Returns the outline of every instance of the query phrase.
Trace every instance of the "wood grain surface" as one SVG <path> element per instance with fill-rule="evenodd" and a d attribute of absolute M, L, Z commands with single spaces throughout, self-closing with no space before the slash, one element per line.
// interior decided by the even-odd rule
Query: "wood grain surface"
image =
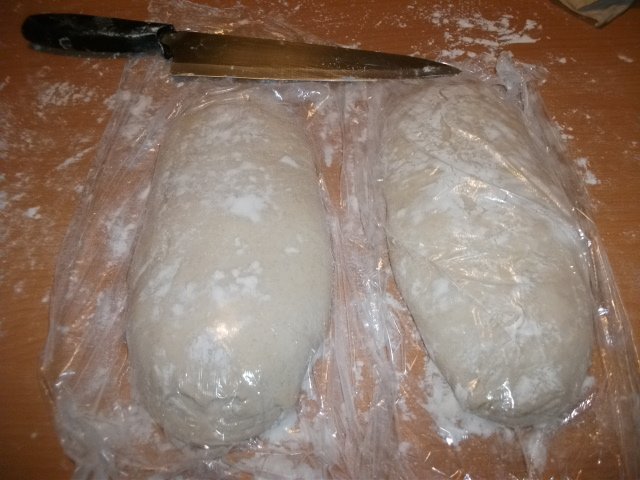
<path fill-rule="evenodd" d="M 602 237 L 633 329 L 636 346 L 640 344 L 640 103 L 640 9 L 638 4 L 600 30 L 553 1 L 455 0 L 444 2 L 420 2 L 412 0 L 318 0 L 226 0 L 213 2 L 219 8 L 236 6 L 269 18 L 276 18 L 320 41 L 403 54 L 414 54 L 453 62 L 511 51 L 517 60 L 543 67 L 549 72 L 541 91 L 550 117 L 556 121 L 567 143 L 567 155 L 584 177 L 593 205 L 592 216 Z M 48 309 L 57 255 L 79 199 L 100 139 L 109 121 L 109 102 L 117 90 L 124 59 L 84 59 L 33 52 L 20 35 L 20 24 L 28 14 L 47 12 L 72 12 L 142 19 L 150 18 L 147 3 L 139 0 L 113 0 L 109 2 L 28 0 L 0 2 L 0 255 L 0 479 L 70 479 L 74 465 L 64 456 L 53 425 L 51 404 L 46 397 L 38 371 L 48 328 Z M 585 470 L 577 476 L 596 479 Z"/>

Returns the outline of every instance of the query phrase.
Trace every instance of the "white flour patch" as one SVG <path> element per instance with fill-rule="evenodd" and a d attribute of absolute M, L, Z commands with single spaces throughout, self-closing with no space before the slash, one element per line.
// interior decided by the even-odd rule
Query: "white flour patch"
<path fill-rule="evenodd" d="M 37 107 L 37 115 L 41 118 L 45 118 L 49 110 L 52 106 L 59 107 L 64 107 L 85 104 L 92 102 L 96 96 L 96 91 L 92 88 L 87 86 L 75 85 L 67 81 L 62 82 L 44 83 L 39 90 L 36 103 Z"/>
<path fill-rule="evenodd" d="M 425 362 L 425 376 L 422 382 L 422 389 L 427 392 L 427 398 L 424 407 L 435 422 L 438 429 L 437 433 L 448 445 L 456 447 L 462 442 L 473 436 L 487 438 L 498 434 L 508 441 L 513 440 L 513 431 L 503 426 L 467 412 L 461 408 L 451 388 L 434 363 L 426 357 Z"/>
<path fill-rule="evenodd" d="M 70 166 L 77 163 L 82 160 L 83 157 L 93 150 L 96 146 L 90 146 L 71 156 L 66 159 L 60 164 L 56 168 L 56 170 L 61 170 L 65 169 Z"/>
<path fill-rule="evenodd" d="M 256 223 L 261 221 L 261 215 L 267 206 L 266 199 L 255 194 L 250 193 L 243 195 L 232 195 L 226 198 L 223 204 L 227 211 L 231 214 L 249 219 L 251 222 Z"/>
<path fill-rule="evenodd" d="M 587 185 L 596 185 L 601 183 L 601 182 L 591 171 L 587 170 L 584 175 L 584 180 Z"/>
<path fill-rule="evenodd" d="M 617 57 L 620 60 L 626 63 L 633 63 L 634 61 L 634 59 L 626 55 L 622 54 L 618 54 Z"/>
<path fill-rule="evenodd" d="M 412 444 L 408 442 L 404 441 L 399 443 L 398 447 L 398 451 L 401 455 L 406 456 L 411 449 L 412 448 Z"/>
<path fill-rule="evenodd" d="M 416 414 L 412 411 L 410 407 L 407 403 L 406 397 L 401 397 L 396 400 L 396 407 L 403 421 L 408 421 L 410 422 L 416 420 L 417 418 Z"/>
<path fill-rule="evenodd" d="M 107 110 L 114 111 L 118 105 L 126 105 L 126 116 L 120 131 L 121 134 L 126 141 L 132 141 L 142 134 L 149 123 L 153 114 L 153 98 L 147 95 L 135 93 L 127 90 L 121 90 L 105 99 L 103 103 Z"/>
<path fill-rule="evenodd" d="M 333 163 L 333 159 L 335 154 L 335 150 L 333 146 L 331 145 L 325 145 L 323 148 L 323 156 L 325 164 L 327 167 L 331 167 Z"/>
<path fill-rule="evenodd" d="M 499 52 L 506 46 L 516 44 L 530 44 L 538 41 L 541 27 L 536 20 L 528 19 L 518 24 L 512 15 L 504 14 L 497 18 L 486 18 L 478 12 L 462 12 L 451 4 L 446 6 L 436 5 L 430 13 L 421 15 L 423 19 L 442 29 L 445 42 L 448 48 L 440 52 L 439 59 L 457 59 L 461 57 L 476 58 L 480 53 L 488 60 L 495 60 Z"/>
<path fill-rule="evenodd" d="M 15 294 L 18 295 L 22 294 L 24 291 L 25 281 L 23 280 L 21 280 L 15 284 L 13 288 Z"/>
<path fill-rule="evenodd" d="M 296 161 L 289 156 L 285 154 L 280 160 L 280 162 L 291 167 L 296 168 L 300 168 L 300 167 Z"/>
<path fill-rule="evenodd" d="M 110 237 L 110 244 L 111 252 L 114 258 L 117 259 L 123 258 L 131 249 L 134 234 L 137 226 L 134 223 L 122 224 L 121 220 L 119 220 Z"/>
<path fill-rule="evenodd" d="M 552 119 L 563 142 L 566 142 L 575 138 L 571 132 L 573 132 L 573 128 L 569 126 L 558 123 L 557 119 L 555 117 Z"/>
<path fill-rule="evenodd" d="M 578 168 L 583 179 L 584 183 L 591 186 L 600 184 L 601 182 L 589 168 L 589 160 L 585 157 L 580 157 L 575 160 L 576 165 Z"/>
<path fill-rule="evenodd" d="M 295 410 L 290 410 L 283 413 L 279 419 L 274 424 L 271 428 L 261 435 L 261 438 L 270 442 L 273 443 L 281 444 L 291 440 L 291 437 L 299 431 L 297 427 L 298 416 Z"/>
<path fill-rule="evenodd" d="M 38 207 L 33 207 L 29 208 L 24 212 L 24 216 L 31 219 L 38 219 L 42 218 L 41 214 L 39 213 L 40 207 L 41 206 L 36 206 Z"/>
<path fill-rule="evenodd" d="M 46 305 L 50 300 L 48 282 L 32 282 L 33 272 L 52 272 L 58 252 L 77 198 L 77 186 L 83 172 L 75 168 L 89 153 L 88 146 L 97 142 L 102 131 L 89 121 L 75 123 L 76 118 L 98 118 L 105 110 L 102 104 L 105 87 L 93 81 L 81 81 L 78 72 L 100 62 L 92 59 L 76 63 L 62 70 L 49 66 L 28 70 L 20 80 L 13 76 L 0 75 L 0 159 L 12 165 L 0 178 L 0 215 L 4 217 L 0 223 L 0 284 L 10 294 L 6 301 L 11 302 L 11 295 L 26 301 L 42 315 L 46 315 Z M 6 327 L 6 338 L 13 334 L 9 316 L 11 309 L 0 309 L 0 323 Z"/>

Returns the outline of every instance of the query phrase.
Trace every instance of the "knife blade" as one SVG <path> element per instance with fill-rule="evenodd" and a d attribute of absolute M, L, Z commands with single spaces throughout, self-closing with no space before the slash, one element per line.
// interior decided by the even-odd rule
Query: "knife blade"
<path fill-rule="evenodd" d="M 384 79 L 400 79 L 455 75 L 460 71 L 452 66 L 423 58 L 333 46 L 222 34 L 213 34 L 188 31 L 178 31 L 170 24 L 159 23 L 76 14 L 38 14 L 27 17 L 22 26 L 22 34 L 34 48 L 92 54 L 116 54 L 159 53 L 171 61 L 171 71 L 174 75 L 193 76 L 230 77 L 252 79 L 350 81 Z"/>

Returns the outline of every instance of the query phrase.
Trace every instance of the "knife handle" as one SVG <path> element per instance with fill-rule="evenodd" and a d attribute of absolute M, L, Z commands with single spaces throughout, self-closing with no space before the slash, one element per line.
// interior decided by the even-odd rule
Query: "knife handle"
<path fill-rule="evenodd" d="M 170 52 L 166 51 L 160 42 L 160 36 L 165 33 L 174 31 L 174 27 L 169 24 L 155 23 L 77 14 L 38 14 L 27 17 L 22 26 L 22 34 L 33 46 L 48 49 L 106 54 L 151 53 L 161 52 L 165 57 L 170 57 Z"/>

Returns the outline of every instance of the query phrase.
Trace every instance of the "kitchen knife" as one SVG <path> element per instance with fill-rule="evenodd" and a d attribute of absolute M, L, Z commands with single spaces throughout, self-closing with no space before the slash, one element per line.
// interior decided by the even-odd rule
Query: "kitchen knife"
<path fill-rule="evenodd" d="M 189 31 L 176 31 L 173 25 L 76 14 L 39 14 L 28 17 L 22 25 L 23 36 L 36 48 L 103 54 L 161 53 L 165 58 L 172 60 L 171 71 L 175 75 L 194 76 L 231 77 L 253 79 L 314 80 L 345 81 L 444 76 L 458 74 L 459 70 L 449 65 L 421 58 L 332 46 L 221 34 L 208 34 Z"/>

